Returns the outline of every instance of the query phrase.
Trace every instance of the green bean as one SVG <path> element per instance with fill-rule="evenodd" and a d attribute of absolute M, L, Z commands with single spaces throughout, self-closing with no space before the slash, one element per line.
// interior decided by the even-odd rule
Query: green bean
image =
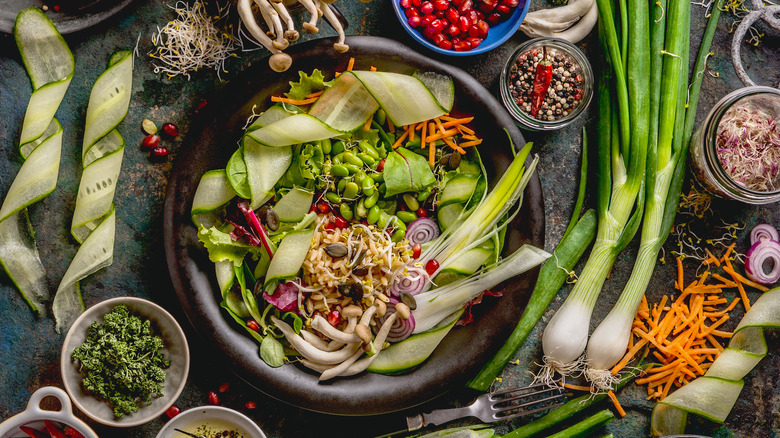
<path fill-rule="evenodd" d="M 410 193 L 407 193 L 403 195 L 403 199 L 410 211 L 416 211 L 420 208 L 419 203 L 414 195 Z"/>
<path fill-rule="evenodd" d="M 337 193 L 333 192 L 327 192 L 325 195 L 326 199 L 330 202 L 334 204 L 337 204 L 341 202 L 341 198 Z"/>
<path fill-rule="evenodd" d="M 364 140 L 360 140 L 358 143 L 358 147 L 359 147 L 361 151 L 369 155 L 376 160 L 380 159 L 379 158 L 379 153 L 376 148 L 373 147 L 368 141 Z"/>
<path fill-rule="evenodd" d="M 339 164 L 335 164 L 331 167 L 330 172 L 331 174 L 338 177 L 347 177 L 350 173 L 348 169 L 343 165 Z"/>
<path fill-rule="evenodd" d="M 331 154 L 335 156 L 344 152 L 345 148 L 343 141 L 339 140 L 333 143 L 332 142 Z"/>
<path fill-rule="evenodd" d="M 355 199 L 358 194 L 360 189 L 356 182 L 351 181 L 346 184 L 345 188 L 342 193 L 342 197 L 348 199 Z"/>
<path fill-rule="evenodd" d="M 366 153 L 357 153 L 357 158 L 358 158 L 362 161 L 368 166 L 374 169 L 377 163 L 377 160 L 373 158 L 373 157 Z"/>
<path fill-rule="evenodd" d="M 361 218 L 366 217 L 368 211 L 365 206 L 364 202 L 366 198 L 361 198 L 357 203 L 355 207 L 355 214 L 356 216 Z"/>
<path fill-rule="evenodd" d="M 343 153 L 343 158 L 344 162 L 351 164 L 358 167 L 362 167 L 364 165 L 363 161 L 358 158 L 353 152 L 349 151 Z"/>
<path fill-rule="evenodd" d="M 373 194 L 370 195 L 369 194 L 364 203 L 366 207 L 367 208 L 371 208 L 375 206 L 379 198 L 379 192 L 376 190 L 374 190 Z"/>
<path fill-rule="evenodd" d="M 364 176 L 363 180 L 361 182 L 361 188 L 363 193 L 367 196 L 372 196 L 376 190 L 375 183 L 372 178 L 368 176 Z"/>
<path fill-rule="evenodd" d="M 346 187 L 346 184 L 350 181 L 346 179 L 341 178 L 343 179 L 340 179 L 337 187 L 339 193 L 343 193 L 343 192 Z"/>
<path fill-rule="evenodd" d="M 341 215 L 344 219 L 349 221 L 353 218 L 353 214 L 352 209 L 349 204 L 345 203 L 343 203 L 339 205 L 339 211 Z"/>
<path fill-rule="evenodd" d="M 332 150 L 332 144 L 330 139 L 325 139 L 320 142 L 322 150 L 324 154 L 330 154 Z"/>
<path fill-rule="evenodd" d="M 403 222 L 407 224 L 417 219 L 417 215 L 413 212 L 407 211 L 396 211 L 396 216 Z"/>
<path fill-rule="evenodd" d="M 380 216 L 381 212 L 381 210 L 377 205 L 373 205 L 368 211 L 367 220 L 369 224 L 375 224 L 378 220 Z"/>

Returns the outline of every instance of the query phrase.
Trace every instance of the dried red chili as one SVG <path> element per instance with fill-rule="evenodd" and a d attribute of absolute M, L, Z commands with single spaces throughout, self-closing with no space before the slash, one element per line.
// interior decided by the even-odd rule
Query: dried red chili
<path fill-rule="evenodd" d="M 547 55 L 547 49 L 543 47 L 543 59 L 537 64 L 535 77 L 533 83 L 531 114 L 534 117 L 536 117 L 548 92 L 552 77 L 552 62 Z"/>

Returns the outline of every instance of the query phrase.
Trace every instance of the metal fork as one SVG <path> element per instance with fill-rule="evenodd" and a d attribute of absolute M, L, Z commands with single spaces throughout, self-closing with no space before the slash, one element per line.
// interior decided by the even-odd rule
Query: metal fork
<path fill-rule="evenodd" d="M 561 405 L 562 402 L 551 404 L 546 403 L 562 398 L 564 394 L 561 388 L 549 387 L 545 384 L 537 384 L 524 387 L 508 389 L 484 394 L 479 396 L 471 405 L 466 407 L 435 410 L 429 413 L 423 413 L 407 418 L 408 431 L 413 431 L 429 425 L 440 425 L 456 419 L 468 417 L 475 417 L 486 423 L 490 423 L 532 414 Z"/>

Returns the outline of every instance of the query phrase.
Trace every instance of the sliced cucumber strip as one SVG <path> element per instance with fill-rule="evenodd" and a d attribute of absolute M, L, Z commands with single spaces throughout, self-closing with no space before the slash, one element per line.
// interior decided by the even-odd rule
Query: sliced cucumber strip
<path fill-rule="evenodd" d="M 219 169 L 206 172 L 201 178 L 193 199 L 192 214 L 195 215 L 213 211 L 223 206 L 237 195 L 229 183 L 227 178 L 225 169 Z"/>
<path fill-rule="evenodd" d="M 434 281 L 435 284 L 442 286 L 462 278 L 468 277 L 475 273 L 494 253 L 494 245 L 492 240 L 488 240 L 482 246 L 471 249 L 456 259 L 445 268 L 441 270 Z"/>
<path fill-rule="evenodd" d="M 468 174 L 457 174 L 448 181 L 443 189 L 439 198 L 439 205 L 442 207 L 454 203 L 464 204 L 470 200 L 473 194 L 481 177 Z"/>
<path fill-rule="evenodd" d="M 84 310 L 79 282 L 91 274 L 111 264 L 113 260 L 113 252 L 115 232 L 115 211 L 113 205 L 105 218 L 82 244 L 68 268 L 57 290 L 53 303 L 52 308 L 56 321 L 56 329 L 59 334 L 65 332 Z"/>
<path fill-rule="evenodd" d="M 314 229 L 294 231 L 287 234 L 281 242 L 269 265 L 264 285 L 268 286 L 279 280 L 291 278 L 297 276 L 311 245 Z"/>
<path fill-rule="evenodd" d="M 115 53 L 112 57 L 110 65 L 104 73 L 100 75 L 93 86 L 87 109 L 82 155 L 83 157 L 92 146 L 114 129 L 124 118 L 128 111 L 132 84 L 133 59 L 131 51 L 123 51 Z"/>
<path fill-rule="evenodd" d="M 735 330 L 728 347 L 716 359 L 705 375 L 678 389 L 656 405 L 651 416 L 651 431 L 654 436 L 661 436 L 682 433 L 686 426 L 687 413 L 693 413 L 720 423 L 724 422 L 736 402 L 743 386 L 743 379 L 768 352 L 762 329 L 780 327 L 780 288 L 776 288 L 763 294 L 747 312 Z"/>
<path fill-rule="evenodd" d="M 464 209 L 464 205 L 456 203 L 451 203 L 438 209 L 437 217 L 442 231 L 443 231 L 451 227 L 461 216 Z"/>
<path fill-rule="evenodd" d="M 122 162 L 124 149 L 123 147 L 95 161 L 84 169 L 80 182 L 75 209 L 72 221 L 71 232 L 74 237 L 79 243 L 83 242 L 102 220 L 106 213 L 111 209 Z"/>
<path fill-rule="evenodd" d="M 298 187 L 294 187 L 279 200 L 273 208 L 282 222 L 300 222 L 308 212 L 313 201 L 314 193 Z"/>
<path fill-rule="evenodd" d="M 287 170 L 292 161 L 292 146 L 276 147 L 264 146 L 247 135 L 243 140 L 244 159 L 247 169 L 247 176 L 251 194 L 251 208 L 257 209 L 274 195 L 273 187 Z"/>
<path fill-rule="evenodd" d="M 428 89 L 443 109 L 449 112 L 454 105 L 454 84 L 452 80 L 449 76 L 443 75 L 435 72 L 427 71 L 416 71 L 413 76 L 422 82 Z"/>
<path fill-rule="evenodd" d="M 37 313 L 44 311 L 44 302 L 50 298 L 46 280 L 46 275 L 35 244 L 34 234 L 26 210 L 29 205 L 49 195 L 56 186 L 60 161 L 63 132 L 61 127 L 54 117 L 71 81 L 74 70 L 74 59 L 66 43 L 53 24 L 38 7 L 21 10 L 17 16 L 14 28 L 15 39 L 32 84 L 33 90 L 24 118 L 20 140 L 20 152 L 25 161 L 14 180 L 0 208 L 0 263 L 33 311 Z"/>
<path fill-rule="evenodd" d="M 219 261 L 215 263 L 215 270 L 217 281 L 223 299 L 233 284 L 235 279 L 235 275 L 232 262 L 228 261 Z"/>

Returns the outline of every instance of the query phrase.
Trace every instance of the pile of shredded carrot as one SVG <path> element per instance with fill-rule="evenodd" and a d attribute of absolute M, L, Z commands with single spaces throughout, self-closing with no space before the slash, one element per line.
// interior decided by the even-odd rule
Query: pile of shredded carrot
<path fill-rule="evenodd" d="M 685 285 L 682 258 L 677 258 L 678 276 L 674 286 L 682 293 L 676 298 L 665 296 L 651 310 L 644 296 L 633 323 L 632 336 L 627 354 L 611 371 L 615 375 L 626 366 L 644 347 L 649 347 L 648 356 L 660 363 L 645 370 L 644 377 L 636 380 L 636 384 L 646 384 L 648 388 L 648 399 L 663 400 L 673 387 L 679 387 L 704 374 L 724 348 L 719 339 L 730 338 L 732 333 L 717 329 L 729 320 L 729 314 L 741 300 L 746 312 L 751 306 L 745 290 L 745 285 L 766 292 L 766 287 L 753 282 L 736 272 L 732 264 L 735 255 L 733 243 L 719 259 L 707 250 L 709 257 L 702 262 L 704 272 L 692 283 Z M 724 290 L 738 289 L 739 296 L 731 301 L 724 297 Z M 715 270 L 722 270 L 722 275 Z"/>
<path fill-rule="evenodd" d="M 436 142 L 440 140 L 455 151 L 461 154 L 466 154 L 465 148 L 481 144 L 483 140 L 476 137 L 475 132 L 465 125 L 472 121 L 474 117 L 456 118 L 446 114 L 430 120 L 402 127 L 402 132 L 393 145 L 394 149 L 399 147 L 406 141 L 414 141 L 415 137 L 419 135 L 421 148 L 429 148 L 428 156 L 430 166 L 435 167 Z M 315 103 L 323 91 L 319 91 L 306 96 L 304 99 L 291 99 L 281 96 L 271 96 L 272 102 L 301 106 Z M 355 59 L 350 57 L 346 71 L 353 71 Z M 395 135 L 396 129 L 388 118 L 388 131 Z M 369 119 L 363 127 L 365 131 L 369 130 L 373 119 Z M 371 66 L 369 71 L 377 71 L 375 67 Z M 341 73 L 337 72 L 336 77 Z"/>

